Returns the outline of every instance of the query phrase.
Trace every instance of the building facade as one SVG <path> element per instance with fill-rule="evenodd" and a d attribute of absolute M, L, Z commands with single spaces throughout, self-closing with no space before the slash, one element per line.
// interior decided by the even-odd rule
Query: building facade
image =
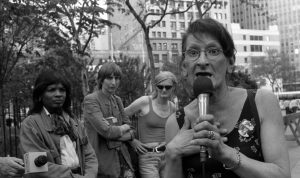
<path fill-rule="evenodd" d="M 182 36 L 190 23 L 199 18 L 198 9 L 194 6 L 186 12 L 180 14 L 166 15 L 161 22 L 154 27 L 150 29 L 149 36 L 151 43 L 155 65 L 157 67 L 161 67 L 164 62 L 168 61 L 177 60 L 181 55 L 181 42 Z M 139 23 L 135 19 L 132 14 L 125 15 L 121 13 L 116 12 L 113 17 L 111 15 L 110 20 L 120 25 L 122 29 L 116 28 L 112 28 L 112 40 L 115 51 L 125 54 L 139 56 L 147 63 L 147 50 L 144 39 L 144 34 Z M 209 12 L 203 18 L 210 17 L 216 19 L 220 22 L 231 32 L 230 2 L 229 0 L 222 0 L 217 4 L 212 6 Z M 145 0 L 145 11 L 138 11 L 142 9 L 136 4 L 132 3 L 135 9 L 143 15 L 146 13 L 161 13 L 161 9 L 155 5 L 149 0 Z M 175 9 L 182 11 L 188 8 L 195 0 L 180 0 L 178 1 L 170 1 L 167 9 Z M 146 22 L 147 24 L 154 23 L 160 17 L 156 16 L 149 16 Z M 207 5 L 202 6 L 204 12 Z"/>
<path fill-rule="evenodd" d="M 243 69 L 243 70 L 251 72 L 251 62 L 257 59 L 262 59 L 268 55 L 268 51 L 273 49 L 278 51 L 279 53 L 280 49 L 280 38 L 278 28 L 277 26 L 270 26 L 269 29 L 265 30 L 243 29 L 241 28 L 241 24 L 233 23 L 231 25 L 232 31 L 232 35 L 235 45 L 237 51 L 236 56 L 236 64 L 239 69 Z"/>

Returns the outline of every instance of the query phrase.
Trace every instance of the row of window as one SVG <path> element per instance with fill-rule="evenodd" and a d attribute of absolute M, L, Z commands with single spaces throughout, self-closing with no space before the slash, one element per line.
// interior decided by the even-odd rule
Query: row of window
<path fill-rule="evenodd" d="M 159 63 L 160 61 L 165 62 L 168 60 L 168 54 L 161 54 L 161 61 L 160 59 L 160 55 L 158 54 L 153 54 L 154 61 L 155 63 Z M 178 58 L 178 54 L 174 54 L 173 52 L 172 56 L 173 60 L 177 58 Z"/>
<path fill-rule="evenodd" d="M 166 32 L 154 31 L 152 31 L 152 36 L 150 37 L 155 38 L 167 38 L 167 36 Z M 172 38 L 175 39 L 173 38 L 178 38 L 177 33 L 178 32 L 172 32 L 171 35 Z M 180 37 L 182 38 L 184 34 L 185 33 L 180 33 L 181 36 Z"/>
<path fill-rule="evenodd" d="M 262 45 L 250 45 L 250 51 L 253 52 L 262 52 Z"/>
<path fill-rule="evenodd" d="M 255 41 L 263 41 L 263 36 L 250 35 L 250 40 Z"/>
<path fill-rule="evenodd" d="M 160 50 L 168 50 L 168 44 L 166 43 L 152 43 L 152 46 L 153 50 L 157 51 Z M 178 50 L 178 44 L 176 43 L 171 43 L 171 50 Z"/>

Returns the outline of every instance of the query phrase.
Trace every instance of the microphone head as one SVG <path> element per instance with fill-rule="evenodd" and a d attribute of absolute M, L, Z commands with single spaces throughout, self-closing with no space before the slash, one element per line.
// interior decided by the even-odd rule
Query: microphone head
<path fill-rule="evenodd" d="M 207 94 L 211 94 L 213 91 L 213 85 L 211 79 L 207 78 L 209 77 L 202 76 L 198 76 L 194 81 L 193 86 L 194 95 L 197 96 L 200 94 L 207 93 Z"/>
<path fill-rule="evenodd" d="M 35 158 L 34 162 L 37 167 L 40 167 L 44 165 L 48 162 L 47 157 L 48 156 L 42 155 L 38 156 L 37 158 Z"/>

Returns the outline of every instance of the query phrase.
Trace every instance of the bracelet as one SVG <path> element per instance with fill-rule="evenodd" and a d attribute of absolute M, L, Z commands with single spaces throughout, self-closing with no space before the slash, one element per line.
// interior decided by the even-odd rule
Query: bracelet
<path fill-rule="evenodd" d="M 226 170 L 234 170 L 238 168 L 240 166 L 241 162 L 241 156 L 239 150 L 235 148 L 236 152 L 236 156 L 237 162 L 236 164 L 230 167 L 227 167 L 224 163 L 223 166 Z"/>

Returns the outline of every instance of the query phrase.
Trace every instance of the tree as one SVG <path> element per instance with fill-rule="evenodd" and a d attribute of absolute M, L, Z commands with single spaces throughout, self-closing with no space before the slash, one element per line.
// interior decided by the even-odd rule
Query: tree
<path fill-rule="evenodd" d="M 118 89 L 117 93 L 122 99 L 124 106 L 127 106 L 132 102 L 139 97 L 143 95 L 145 95 L 145 91 L 146 89 L 144 84 L 148 77 L 149 77 L 147 70 L 146 64 L 140 64 L 141 62 L 142 61 L 138 58 L 134 58 L 126 56 L 125 56 L 121 54 L 119 59 L 116 59 L 118 65 L 121 67 L 123 73 L 123 77 L 121 81 L 120 86 Z"/>
<path fill-rule="evenodd" d="M 258 80 L 265 80 L 265 79 L 269 81 L 272 88 L 272 91 L 274 91 L 275 87 L 280 88 L 278 81 L 287 75 L 291 71 L 295 71 L 294 66 L 289 65 L 289 63 L 287 63 L 286 57 L 283 55 L 278 54 L 277 50 L 272 49 L 267 51 L 267 57 L 258 58 L 254 58 L 251 62 L 251 66 L 252 74 Z"/>
<path fill-rule="evenodd" d="M 117 24 L 112 23 L 108 20 L 102 18 L 102 14 L 108 14 L 113 15 L 113 11 L 112 6 L 117 4 L 109 0 L 105 2 L 110 5 L 109 8 L 104 8 L 100 5 L 98 0 L 45 0 L 38 3 L 39 7 L 43 8 L 48 9 L 48 12 L 44 18 L 52 27 L 52 33 L 56 33 L 71 45 L 70 48 L 73 54 L 73 58 L 75 63 L 79 66 L 80 75 L 82 86 L 83 96 L 92 91 L 89 87 L 88 83 L 91 77 L 89 74 L 90 70 L 90 66 L 93 61 L 88 53 L 89 49 L 89 45 L 93 37 L 97 37 L 100 30 L 105 26 L 112 26 Z"/>
<path fill-rule="evenodd" d="M 123 8 L 122 10 L 127 13 L 131 13 L 135 18 L 141 26 L 142 29 L 144 33 L 145 42 L 146 44 L 148 57 L 149 59 L 151 75 L 151 80 L 153 81 L 156 75 L 154 61 L 149 35 L 150 29 L 151 29 L 161 22 L 166 15 L 182 13 L 187 12 L 192 6 L 193 8 L 193 4 L 191 4 L 186 8 L 182 10 L 180 10 L 178 6 L 178 8 L 170 8 L 169 6 L 171 2 L 172 1 L 166 0 L 154 1 L 154 0 L 150 2 L 152 6 L 155 6 L 160 9 L 160 13 L 151 12 L 147 7 L 149 4 L 141 2 L 141 1 L 137 2 L 135 1 L 136 5 L 140 8 L 134 8 L 132 2 L 129 1 L 131 0 L 125 0 L 126 7 L 129 9 L 127 10 Z M 158 19 L 154 21 L 150 23 L 148 17 L 153 16 L 157 18 Z"/>

